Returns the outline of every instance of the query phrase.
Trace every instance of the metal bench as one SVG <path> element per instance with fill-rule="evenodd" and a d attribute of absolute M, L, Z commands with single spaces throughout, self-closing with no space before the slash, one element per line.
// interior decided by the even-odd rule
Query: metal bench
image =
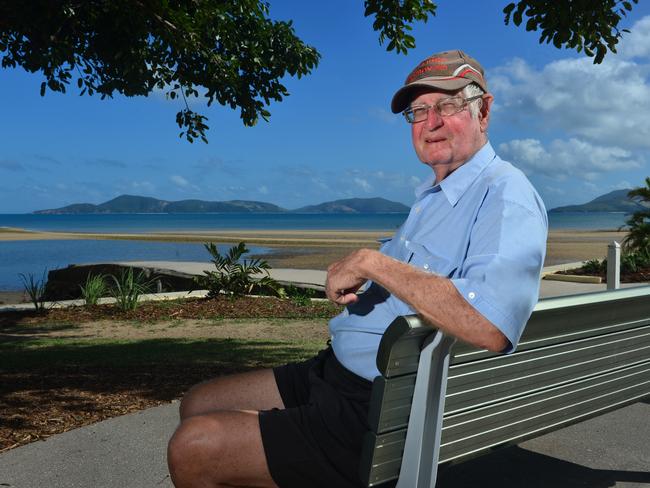
<path fill-rule="evenodd" d="M 460 461 L 498 447 L 516 443 L 624 406 L 650 394 L 650 286 L 612 291 L 546 299 L 537 304 L 516 352 L 510 355 L 499 355 L 458 343 L 434 328 L 422 323 L 417 316 L 398 317 L 386 330 L 378 350 L 377 365 L 382 375 L 374 379 L 368 420 L 371 428 L 364 441 L 359 475 L 366 486 L 396 485 L 400 488 L 433 488 L 435 484 L 439 464 Z"/>

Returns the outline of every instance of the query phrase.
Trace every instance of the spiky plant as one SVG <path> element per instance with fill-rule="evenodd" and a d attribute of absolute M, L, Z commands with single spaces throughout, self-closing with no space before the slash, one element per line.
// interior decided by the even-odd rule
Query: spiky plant
<path fill-rule="evenodd" d="M 270 277 L 269 271 L 271 268 L 267 261 L 258 258 L 246 260 L 241 258 L 249 252 L 244 242 L 240 242 L 239 244 L 231 247 L 223 256 L 214 243 L 207 243 L 203 245 L 212 257 L 211 261 L 215 266 L 216 270 L 204 271 L 205 276 L 197 277 L 195 280 L 198 285 L 208 290 L 208 298 L 216 297 L 222 293 L 233 297 L 237 297 L 252 293 L 254 290 L 269 289 L 277 293 L 280 288 L 278 283 Z"/>
<path fill-rule="evenodd" d="M 639 254 L 650 257 L 650 177 L 645 177 L 645 187 L 639 187 L 628 192 L 628 197 L 644 205 L 644 209 L 633 213 L 631 217 L 625 222 L 629 232 L 623 241 L 623 245 L 626 252 Z"/>

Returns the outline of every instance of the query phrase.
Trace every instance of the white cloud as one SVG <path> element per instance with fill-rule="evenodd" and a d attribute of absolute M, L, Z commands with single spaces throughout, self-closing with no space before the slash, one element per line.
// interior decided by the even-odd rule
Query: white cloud
<path fill-rule="evenodd" d="M 353 180 L 355 184 L 365 192 L 368 193 L 372 191 L 372 185 L 365 179 L 360 178 L 356 176 Z"/>
<path fill-rule="evenodd" d="M 499 103 L 494 107 L 500 119 L 513 119 L 518 123 L 525 123 L 538 131 L 559 132 L 598 144 L 636 149 L 650 149 L 650 126 L 647 115 L 650 111 L 650 84 L 647 79 L 650 72 L 650 17 L 645 17 L 631 28 L 633 34 L 621 40 L 621 50 L 625 55 L 608 54 L 602 64 L 594 65 L 591 58 L 584 57 L 554 61 L 539 69 L 520 59 L 515 59 L 504 65 L 496 68 L 490 72 L 490 83 Z"/>
<path fill-rule="evenodd" d="M 643 163 L 632 152 L 615 146 L 601 146 L 575 138 L 567 140 L 554 139 L 547 147 L 538 139 L 516 139 L 499 145 L 499 150 L 505 159 L 509 160 L 529 175 L 540 174 L 559 180 L 563 180 L 571 176 L 576 176 L 589 181 L 597 179 L 602 173 L 635 169 L 640 167 Z"/>
<path fill-rule="evenodd" d="M 623 180 L 612 186 L 613 189 L 628 189 L 633 187 L 634 185 L 628 181 L 624 180 Z"/>
<path fill-rule="evenodd" d="M 116 185 L 118 189 L 123 192 L 126 191 L 135 191 L 139 192 L 142 191 L 150 193 L 154 193 L 157 187 L 152 183 L 148 181 L 132 181 L 127 184 L 119 183 Z"/>
<path fill-rule="evenodd" d="M 646 16 L 635 23 L 630 29 L 630 33 L 624 33 L 621 41 L 619 42 L 618 55 L 627 58 L 643 57 L 647 58 L 650 57 L 650 16 Z"/>
<path fill-rule="evenodd" d="M 179 175 L 173 175 L 168 179 L 175 185 L 179 188 L 186 191 L 191 192 L 200 192 L 200 188 L 196 185 L 193 184 L 185 178 Z"/>
<path fill-rule="evenodd" d="M 170 177 L 170 181 L 180 187 L 185 188 L 189 187 L 190 185 L 189 181 L 188 181 L 183 177 L 179 175 L 173 175 Z"/>
<path fill-rule="evenodd" d="M 329 191 L 330 187 L 322 178 L 318 177 L 311 177 L 310 181 L 316 186 L 321 189 Z"/>
<path fill-rule="evenodd" d="M 391 172 L 386 172 L 381 170 L 370 174 L 368 176 L 371 180 L 375 180 L 381 188 L 389 190 L 395 190 L 412 189 L 419 185 L 421 181 L 419 177 L 413 175 L 409 175 L 405 173 Z"/>
<path fill-rule="evenodd" d="M 566 193 L 565 190 L 557 187 L 551 186 L 547 186 L 543 189 L 546 194 L 557 195 L 563 195 Z"/>

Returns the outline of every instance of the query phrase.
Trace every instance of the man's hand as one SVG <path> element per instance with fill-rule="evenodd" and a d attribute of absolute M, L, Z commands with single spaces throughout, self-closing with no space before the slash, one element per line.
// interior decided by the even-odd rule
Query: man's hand
<path fill-rule="evenodd" d="M 367 249 L 360 249 L 350 254 L 344 258 L 331 264 L 328 268 L 328 272 L 326 282 L 326 296 L 333 302 L 342 305 L 347 305 L 358 300 L 356 293 L 359 289 L 368 279 L 367 274 L 365 270 L 375 251 Z"/>

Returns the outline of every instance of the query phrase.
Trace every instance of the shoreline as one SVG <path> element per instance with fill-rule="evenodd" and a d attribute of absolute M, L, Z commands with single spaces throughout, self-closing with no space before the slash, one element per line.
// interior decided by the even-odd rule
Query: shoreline
<path fill-rule="evenodd" d="M 0 227 L 0 242 L 46 240 L 127 240 L 161 242 L 179 242 L 198 243 L 211 242 L 227 244 L 235 244 L 244 240 L 247 244 L 271 247 L 271 253 L 257 256 L 268 261 L 273 268 L 286 268 L 326 270 L 329 264 L 362 247 L 378 249 L 379 243 L 377 239 L 390 236 L 395 230 L 375 231 L 333 230 L 237 230 L 156 232 L 139 234 L 125 233 L 100 233 L 33 231 L 23 229 Z M 544 266 L 549 266 L 592 259 L 603 259 L 607 253 L 607 246 L 613 239 L 620 243 L 625 236 L 626 232 L 605 229 L 591 230 L 569 229 L 554 229 L 549 231 L 545 261 Z M 0 304 L 23 294 L 22 290 L 1 290 L 0 295 Z"/>

